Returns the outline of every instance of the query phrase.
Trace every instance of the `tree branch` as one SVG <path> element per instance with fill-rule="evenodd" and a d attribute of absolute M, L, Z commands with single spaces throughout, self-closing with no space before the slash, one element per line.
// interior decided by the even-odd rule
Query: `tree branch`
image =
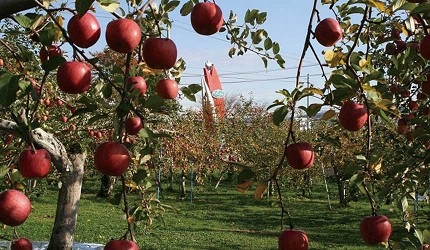
<path fill-rule="evenodd" d="M 7 17 L 13 14 L 17 13 L 21 11 L 26 10 L 33 8 L 37 6 L 35 2 L 32 0 L 0 0 L 0 19 L 6 18 Z"/>

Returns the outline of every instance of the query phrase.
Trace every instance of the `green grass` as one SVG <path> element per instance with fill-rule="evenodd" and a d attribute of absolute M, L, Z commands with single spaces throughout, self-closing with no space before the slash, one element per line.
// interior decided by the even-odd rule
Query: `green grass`
<path fill-rule="evenodd" d="M 233 186 L 222 186 L 218 189 L 198 187 L 194 190 L 195 199 L 193 203 L 186 201 L 178 201 L 176 193 L 165 193 L 161 201 L 178 209 L 178 212 L 169 210 L 165 216 L 165 227 L 159 221 L 149 235 L 141 233 L 136 236 L 141 249 L 277 249 L 277 237 L 280 231 L 280 208 L 276 205 L 276 199 L 269 200 L 255 201 L 252 191 L 242 194 L 236 191 Z M 369 206 L 365 199 L 359 202 L 350 203 L 350 207 L 344 208 L 339 207 L 336 200 L 332 201 L 334 210 L 329 210 L 327 201 L 321 185 L 315 184 L 316 191 L 311 199 L 299 197 L 299 192 L 288 191 L 288 203 L 295 227 L 306 231 L 310 241 L 310 249 L 382 249 L 382 247 L 367 247 L 360 238 L 358 226 L 362 217 L 369 214 Z M 81 203 L 75 237 L 76 242 L 106 243 L 110 238 L 118 238 L 125 232 L 126 226 L 121 208 L 113 205 L 103 199 L 94 197 L 98 187 L 97 183 L 85 183 Z M 50 231 L 54 220 L 56 193 L 52 190 L 43 193 L 38 197 L 32 196 L 31 200 L 34 208 L 29 218 L 18 230 L 20 235 L 39 241 L 49 241 Z M 393 215 L 386 210 L 390 207 L 385 207 L 381 210 L 391 218 L 394 226 L 393 239 L 400 240 L 402 230 L 398 220 L 392 219 Z M 335 193 L 334 187 L 331 191 Z"/>

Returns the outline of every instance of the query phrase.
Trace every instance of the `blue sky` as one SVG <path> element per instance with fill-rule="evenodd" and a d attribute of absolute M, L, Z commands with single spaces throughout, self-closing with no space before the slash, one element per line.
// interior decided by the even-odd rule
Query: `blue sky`
<path fill-rule="evenodd" d="M 228 52 L 231 46 L 225 37 L 225 33 L 218 33 L 211 36 L 203 36 L 195 33 L 190 24 L 190 16 L 183 17 L 179 13 L 181 5 L 171 14 L 173 25 L 170 36 L 178 48 L 178 58 L 182 57 L 186 62 L 187 69 L 182 77 L 181 84 L 200 83 L 204 65 L 208 60 L 214 63 L 220 76 L 224 91 L 228 94 L 241 94 L 247 97 L 252 97 L 259 103 L 269 104 L 274 100 L 282 97 L 274 91 L 285 88 L 291 90 L 295 84 L 295 78 L 298 62 L 303 46 L 312 3 L 311 1 L 295 0 L 271 0 L 267 1 L 255 0 L 218 0 L 216 2 L 222 10 L 226 19 L 231 10 L 238 15 L 238 24 L 243 23 L 243 18 L 247 9 L 257 9 L 268 12 L 267 21 L 263 26 L 268 32 L 273 41 L 277 41 L 281 47 L 281 52 L 286 62 L 287 69 L 283 70 L 274 62 L 270 62 L 266 71 L 260 58 L 252 53 L 242 56 L 230 58 Z M 302 81 L 306 81 L 306 75 L 310 74 L 309 81 L 319 88 L 324 84 L 319 67 L 310 50 L 304 62 L 304 67 L 302 71 Z M 109 13 L 99 10 L 95 15 L 100 21 L 102 28 L 102 35 L 100 41 L 90 50 L 102 50 L 106 43 L 104 38 L 105 28 L 108 22 L 114 18 Z M 328 11 L 328 7 L 319 5 L 321 18 L 333 17 L 332 13 Z M 312 43 L 319 54 L 324 49 L 314 39 Z M 186 107 L 200 105 L 186 100 L 180 102 Z"/>

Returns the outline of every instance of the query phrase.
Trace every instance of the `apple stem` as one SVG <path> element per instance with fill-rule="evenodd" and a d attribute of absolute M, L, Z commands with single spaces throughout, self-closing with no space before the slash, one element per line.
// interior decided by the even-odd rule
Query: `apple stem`
<path fill-rule="evenodd" d="M 286 208 L 285 202 L 284 202 L 281 191 L 280 186 L 276 177 L 273 180 L 275 183 L 278 195 L 279 200 L 281 205 L 281 231 L 285 230 L 284 229 L 284 214 L 286 214 L 289 222 L 289 228 L 291 229 L 295 228 L 294 227 L 292 223 L 292 219 L 291 216 L 289 212 Z"/>
<path fill-rule="evenodd" d="M 16 229 L 17 229 L 17 227 L 13 227 L 14 229 L 14 234 L 13 238 L 16 239 L 20 238 L 19 237 L 18 233 Z"/>
<path fill-rule="evenodd" d="M 128 226 L 128 231 L 130 235 L 131 240 L 135 242 L 136 241 L 132 230 L 130 220 L 129 222 L 130 215 L 129 211 L 129 207 L 128 203 L 127 198 L 126 186 L 125 179 L 124 175 L 121 175 L 122 188 L 124 205 L 124 211 L 125 213 Z"/>
<path fill-rule="evenodd" d="M 159 22 L 159 20 L 158 20 L 154 10 L 152 6 L 153 5 L 149 5 L 149 9 L 150 8 L 154 18 L 158 31 L 160 39 L 161 38 L 162 32 L 161 33 L 161 28 Z"/>

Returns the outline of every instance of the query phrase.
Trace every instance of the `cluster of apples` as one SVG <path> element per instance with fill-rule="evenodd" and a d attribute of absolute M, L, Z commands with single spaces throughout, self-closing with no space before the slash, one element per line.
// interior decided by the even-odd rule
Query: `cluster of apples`
<path fill-rule="evenodd" d="M 31 203 L 27 196 L 18 190 L 10 189 L 0 194 L 0 222 L 5 225 L 12 226 L 19 226 L 25 222 L 30 214 L 31 210 Z M 19 155 L 18 168 L 22 176 L 28 178 L 41 178 L 46 177 L 50 170 L 51 166 L 51 159 L 49 153 L 44 149 L 34 150 L 29 148 L 25 150 Z M 28 250 L 32 249 L 32 244 L 30 240 L 26 238 L 22 238 L 13 240 L 11 250 Z"/>

